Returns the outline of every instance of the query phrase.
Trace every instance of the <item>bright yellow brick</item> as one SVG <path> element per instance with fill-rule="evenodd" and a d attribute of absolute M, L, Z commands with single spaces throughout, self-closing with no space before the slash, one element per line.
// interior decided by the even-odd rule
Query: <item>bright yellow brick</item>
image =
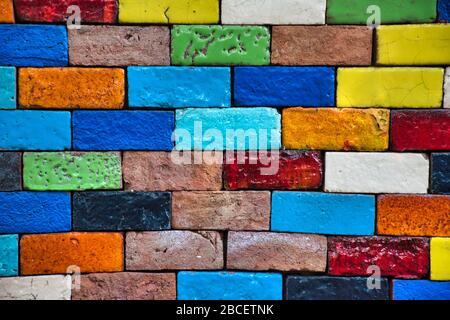
<path fill-rule="evenodd" d="M 377 62 L 380 64 L 395 65 L 415 65 L 450 64 L 450 25 L 446 24 L 431 24 L 429 25 L 402 25 L 380 26 L 377 30 L 378 49 L 377 56 Z"/>
<path fill-rule="evenodd" d="M 441 107 L 443 92 L 444 69 L 440 68 L 370 68 L 339 68 L 337 75 L 337 107 L 376 107 L 399 108 L 405 107 L 418 108 L 437 108 Z"/>
<path fill-rule="evenodd" d="M 159 23 L 182 24 L 207 24 L 218 23 L 219 19 L 219 0 L 119 0 L 119 23 Z"/>
<path fill-rule="evenodd" d="M 450 238 L 441 238 L 437 237 L 431 239 L 431 280 L 450 280 Z"/>

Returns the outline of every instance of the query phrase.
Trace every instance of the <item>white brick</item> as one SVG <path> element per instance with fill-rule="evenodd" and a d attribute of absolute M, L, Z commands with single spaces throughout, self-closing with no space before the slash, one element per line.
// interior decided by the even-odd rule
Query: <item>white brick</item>
<path fill-rule="evenodd" d="M 351 152 L 346 153 L 332 152 L 326 153 L 325 164 L 325 190 L 332 192 L 369 193 L 427 193 L 429 176 L 429 162 L 428 158 L 425 154 L 403 153 L 373 153 L 363 152 L 359 153 Z"/>
<path fill-rule="evenodd" d="M 49 276 L 36 276 L 22 277 L 0 278 L 0 300 L 70 300 L 71 296 L 71 276 L 55 275 Z"/>
<path fill-rule="evenodd" d="M 325 24 L 326 0 L 222 0 L 222 23 L 226 24 Z"/>
<path fill-rule="evenodd" d="M 446 72 L 444 88 L 444 108 L 450 108 L 450 67 L 447 67 Z"/>

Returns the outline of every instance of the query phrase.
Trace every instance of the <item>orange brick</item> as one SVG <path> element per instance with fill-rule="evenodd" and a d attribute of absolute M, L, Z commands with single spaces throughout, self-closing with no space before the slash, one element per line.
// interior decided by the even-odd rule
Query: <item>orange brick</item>
<path fill-rule="evenodd" d="M 78 108 L 85 109 L 123 109 L 125 92 L 125 77 L 123 69 L 115 68 L 23 68 L 19 70 L 19 106 L 25 108 L 57 108 L 74 109 Z"/>
<path fill-rule="evenodd" d="M 67 273 L 68 266 L 79 266 L 81 273 L 100 272 L 111 272 L 123 270 L 123 259 L 124 254 L 123 243 L 123 237 L 121 233 L 103 233 L 99 232 L 83 233 L 73 233 L 30 235 L 23 236 L 20 242 L 20 263 L 22 275 L 47 274 L 54 274 Z"/>
<path fill-rule="evenodd" d="M 450 196 L 442 195 L 383 195 L 378 198 L 378 224 L 378 234 L 387 235 L 431 236 L 450 236 Z"/>
<path fill-rule="evenodd" d="M 0 0 L 0 23 L 13 23 L 15 22 L 13 5 L 13 1 L 11 0 Z"/>

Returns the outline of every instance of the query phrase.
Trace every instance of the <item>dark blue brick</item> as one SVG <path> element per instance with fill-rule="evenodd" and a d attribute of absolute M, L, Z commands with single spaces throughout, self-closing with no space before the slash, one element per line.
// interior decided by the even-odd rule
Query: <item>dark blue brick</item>
<path fill-rule="evenodd" d="M 21 159 L 21 154 L 17 152 L 0 152 L 0 191 L 14 191 L 21 190 L 21 179 L 22 166 Z"/>
<path fill-rule="evenodd" d="M 450 22 L 450 0 L 439 0 L 438 5 L 438 20 L 441 21 L 446 22 Z"/>
<path fill-rule="evenodd" d="M 450 153 L 433 153 L 431 159 L 431 192 L 437 194 L 450 194 Z"/>

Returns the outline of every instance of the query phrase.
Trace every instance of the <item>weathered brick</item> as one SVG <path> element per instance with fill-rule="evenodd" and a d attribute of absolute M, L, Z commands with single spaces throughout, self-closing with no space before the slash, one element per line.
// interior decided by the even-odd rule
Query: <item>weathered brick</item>
<path fill-rule="evenodd" d="M 282 275 L 277 273 L 261 273 L 239 272 L 194 272 L 184 271 L 178 273 L 177 280 L 177 294 L 178 300 L 282 300 Z"/>
<path fill-rule="evenodd" d="M 450 108 L 450 67 L 447 67 L 446 69 L 444 85 L 444 96 L 443 107 L 446 108 Z"/>
<path fill-rule="evenodd" d="M 73 199 L 73 230 L 79 231 L 102 230 L 161 230 L 170 228 L 171 204 L 171 197 L 170 193 L 130 192 L 116 192 L 79 192 L 74 194 Z"/>
<path fill-rule="evenodd" d="M 270 62 L 270 33 L 267 27 L 257 26 L 174 26 L 172 30 L 172 50 L 171 57 L 172 64 L 179 65 L 268 65 Z"/>
<path fill-rule="evenodd" d="M 227 261 L 227 269 L 252 270 L 270 270 L 293 271 L 324 272 L 326 267 L 327 245 L 326 237 L 317 235 L 259 232 L 229 232 L 228 236 Z"/>
<path fill-rule="evenodd" d="M 322 180 L 322 158 L 320 152 L 315 152 L 292 150 L 273 151 L 273 150 L 265 152 L 246 152 L 242 151 L 227 153 L 224 168 L 224 185 L 227 190 L 252 189 L 272 189 L 285 190 L 308 189 L 317 189 L 321 186 Z"/>
<path fill-rule="evenodd" d="M 273 192 L 272 199 L 271 230 L 276 231 L 328 234 L 357 235 L 370 235 L 374 234 L 375 208 L 375 197 L 370 195 L 330 194 L 332 193 L 308 192 Z"/>
<path fill-rule="evenodd" d="M 24 110 L 0 110 L 0 149 L 7 150 L 62 150 L 69 149 L 71 145 L 71 116 L 69 112 L 62 112 L 56 111 L 52 112 Z"/>
<path fill-rule="evenodd" d="M 22 177 L 22 168 L 21 153 L 13 152 L 0 152 L 0 191 L 17 191 L 22 189 L 21 183 Z"/>
<path fill-rule="evenodd" d="M 444 280 L 450 280 L 450 267 L 449 269 L 450 261 L 450 238 L 445 238 L 431 238 L 430 248 L 431 262 L 431 274 L 430 279 L 439 281 Z"/>
<path fill-rule="evenodd" d="M 393 282 L 393 300 L 450 300 L 450 282 L 433 281 L 427 280 L 402 280 L 394 279 Z"/>
<path fill-rule="evenodd" d="M 346 153 L 328 152 L 325 157 L 325 191 L 334 192 L 375 193 L 427 193 L 429 180 L 429 162 L 428 157 L 424 154 L 402 153 L 382 153 L 350 152 Z"/>
<path fill-rule="evenodd" d="M 438 0 L 438 20 L 442 22 L 450 22 L 450 0 Z"/>
<path fill-rule="evenodd" d="M 20 268 L 22 275 L 65 273 L 73 272 L 69 267 L 74 266 L 78 267 L 81 273 L 104 272 L 123 271 L 123 257 L 124 253 L 122 233 L 79 233 L 73 232 L 71 233 L 66 233 L 35 235 L 26 235 L 21 238 L 20 245 Z"/>
<path fill-rule="evenodd" d="M 412 195 L 383 195 L 378 198 L 377 222 L 378 234 L 385 235 L 433 236 L 450 236 L 450 196 Z"/>
<path fill-rule="evenodd" d="M 372 60 L 372 31 L 369 27 L 355 26 L 276 26 L 272 28 L 272 51 L 271 60 L 272 64 L 291 65 L 370 65 Z"/>
<path fill-rule="evenodd" d="M 18 263 L 19 257 L 18 259 L 19 254 L 18 243 L 18 235 L 0 235 L 0 277 L 9 276 L 14 276 L 18 274 Z"/>
<path fill-rule="evenodd" d="M 118 109 L 122 108 L 124 104 L 125 88 L 125 77 L 123 69 L 108 68 L 25 68 L 19 70 L 19 105 L 23 108 L 45 108 L 52 109 L 57 108 L 74 109 L 78 108 L 89 109 Z"/>
<path fill-rule="evenodd" d="M 377 64 L 394 65 L 439 65 L 450 64 L 450 39 L 447 34 L 450 34 L 450 25 L 442 24 L 427 24 L 423 25 L 401 25 L 381 26 L 377 28 Z"/>
<path fill-rule="evenodd" d="M 70 29 L 68 33 L 69 37 L 69 62 L 71 65 L 90 66 L 119 66 L 142 65 L 170 65 L 170 53 L 169 49 L 170 41 L 170 33 L 169 28 L 160 26 L 82 26 L 82 29 Z"/>
<path fill-rule="evenodd" d="M 433 153 L 431 156 L 431 192 L 441 194 L 450 194 L 450 153 Z"/>
<path fill-rule="evenodd" d="M 82 152 L 49 152 L 45 153 L 24 153 L 23 159 L 24 163 L 24 167 L 23 176 L 25 189 L 36 190 L 78 190 L 101 189 L 119 189 L 122 187 L 121 166 L 121 160 L 120 153 Z"/>
<path fill-rule="evenodd" d="M 382 277 L 390 276 L 398 278 L 420 278 L 424 277 L 428 274 L 429 266 L 429 240 L 425 238 L 395 237 L 332 237 L 328 239 L 328 266 L 329 274 L 334 275 L 344 275 L 348 276 L 361 275 L 372 275 L 372 271 L 368 268 L 374 265 L 380 268 Z"/>
<path fill-rule="evenodd" d="M 409 67 L 399 68 L 376 68 L 371 67 L 367 68 L 339 68 L 337 74 L 337 107 L 375 107 L 398 108 L 440 108 L 442 103 L 443 87 L 443 79 L 444 73 L 442 68 L 429 68 L 421 67 L 413 68 Z"/>
<path fill-rule="evenodd" d="M 270 192 L 265 191 L 259 192 L 240 192 L 217 191 L 213 192 L 173 192 L 172 227 L 178 229 L 203 229 L 226 230 L 268 230 L 270 221 Z"/>
<path fill-rule="evenodd" d="M 389 122 L 390 114 L 388 110 L 376 109 L 361 110 L 357 109 L 317 108 L 288 108 L 283 110 L 282 122 L 283 145 L 289 149 L 345 150 L 378 151 L 387 150 L 389 145 Z"/>
<path fill-rule="evenodd" d="M 13 67 L 0 67 L 0 109 L 16 109 L 16 69 Z"/>
<path fill-rule="evenodd" d="M 79 290 L 72 285 L 72 300 L 172 300 L 176 299 L 176 275 L 173 273 L 139 273 L 122 272 L 118 273 L 97 273 L 80 276 Z"/>
<path fill-rule="evenodd" d="M 223 247 L 222 236 L 220 233 L 211 231 L 200 231 L 196 232 L 186 231 L 160 231 L 156 232 L 128 232 L 126 235 L 126 270 L 178 270 L 189 269 L 193 270 L 200 269 L 223 269 Z"/>
<path fill-rule="evenodd" d="M 38 276 L 20 277 L 0 278 L 0 296 L 0 300 L 71 300 L 71 276 L 55 275 L 50 275 L 48 276 Z"/>
<path fill-rule="evenodd" d="M 420 150 L 450 150 L 450 110 L 434 110 L 430 111 L 393 111 L 392 115 L 391 130 L 391 149 L 397 151 Z"/>
<path fill-rule="evenodd" d="M 15 22 L 14 9 L 13 4 L 13 0 L 0 0 L 0 23 L 13 23 Z"/>
<path fill-rule="evenodd" d="M 71 230 L 71 198 L 69 193 L 55 192 L 0 192 L 0 233 L 28 233 L 59 232 Z"/>

